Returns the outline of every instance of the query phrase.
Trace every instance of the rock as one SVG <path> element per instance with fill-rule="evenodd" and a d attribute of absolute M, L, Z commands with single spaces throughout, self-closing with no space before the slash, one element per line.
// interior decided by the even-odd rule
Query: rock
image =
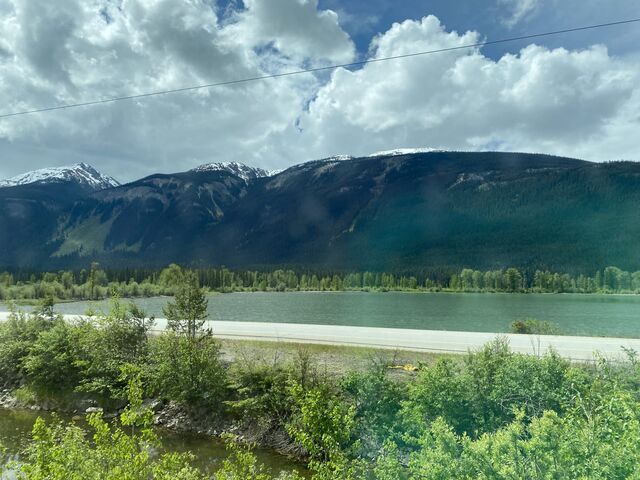
<path fill-rule="evenodd" d="M 85 410 L 88 408 L 97 406 L 97 404 L 94 400 L 88 399 L 84 399 L 77 402 L 76 407 L 77 408 L 81 410 Z"/>
<path fill-rule="evenodd" d="M 8 409 L 17 407 L 19 402 L 11 390 L 6 389 L 0 391 L 0 408 L 6 408 Z"/>
<path fill-rule="evenodd" d="M 88 407 L 85 411 L 85 413 L 89 414 L 94 413 L 102 413 L 103 411 L 104 410 L 100 407 Z"/>
<path fill-rule="evenodd" d="M 143 406 L 150 409 L 154 412 L 159 412 L 164 407 L 164 403 L 162 400 L 156 399 L 148 399 L 144 401 Z"/>

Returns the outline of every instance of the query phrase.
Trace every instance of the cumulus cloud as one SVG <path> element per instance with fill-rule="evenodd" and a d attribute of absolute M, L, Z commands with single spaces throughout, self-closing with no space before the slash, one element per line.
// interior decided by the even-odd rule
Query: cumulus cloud
<path fill-rule="evenodd" d="M 488 149 L 542 151 L 597 160 L 640 157 L 640 147 L 633 140 L 640 131 L 639 63 L 611 56 L 605 47 L 596 45 L 579 51 L 531 45 L 495 61 L 476 49 L 370 64 L 355 70 L 337 69 L 331 76 L 310 74 L 48 113 L 0 119 L 0 178 L 30 169 L 85 161 L 123 181 L 156 172 L 182 171 L 204 162 L 234 160 L 273 169 L 338 153 L 363 154 L 392 148 L 427 146 L 457 149 Z M 55 0 L 0 0 L 0 104 L 5 112 L 230 80 L 354 59 L 354 43 L 340 27 L 336 13 L 319 8 L 316 0 L 246 0 L 243 7 L 233 3 L 221 18 L 211 0 Z M 482 39 L 481 33 L 448 31 L 434 16 L 398 23 L 372 39 L 368 54 L 374 58 L 474 43 Z"/>
<path fill-rule="evenodd" d="M 624 136 L 622 126 L 640 132 L 640 124 L 633 114 L 639 95 L 639 69 L 637 64 L 611 58 L 603 45 L 577 51 L 529 45 L 516 55 L 508 54 L 496 61 L 484 56 L 480 50 L 450 52 L 391 62 L 372 63 L 355 72 L 343 69 L 336 71 L 329 83 L 322 87 L 300 122 L 306 147 L 312 143 L 319 152 L 330 144 L 335 150 L 358 154 L 400 146 L 428 146 L 457 149 L 487 149 L 541 151 L 563 154 L 578 154 L 594 160 L 611 159 L 623 155 L 622 150 L 605 151 L 598 146 L 605 140 Z M 397 24 L 374 40 L 372 45 L 373 59 L 418 51 L 458 46 L 476 42 L 481 38 L 477 32 L 458 33 L 446 31 L 437 18 L 430 16 L 418 21 L 407 21 Z M 625 153 L 640 157 L 640 148 L 632 148 Z"/>
<path fill-rule="evenodd" d="M 6 112 L 231 80 L 281 71 L 292 64 L 291 56 L 335 61 L 352 58 L 353 44 L 337 24 L 334 13 L 317 9 L 315 1 L 279 0 L 271 5 L 289 13 L 278 25 L 260 29 L 255 43 L 238 32 L 271 20 L 259 17 L 271 14 L 251 3 L 224 25 L 217 16 L 214 4 L 203 0 L 176 1 L 170 0 L 91 0 L 79 2 L 74 0 L 13 0 L 2 3 L 5 15 L 1 18 L 0 102 Z M 213 160 L 242 160 L 250 163 L 263 160 L 269 138 L 292 125 L 317 86 L 317 80 L 310 75 L 296 77 L 132 101 L 0 120 L 0 143 L 5 161 L 0 162 L 0 175 L 9 175 L 25 169 L 80 160 L 93 161 L 115 176 L 123 178 L 161 170 L 175 171 Z M 305 31 L 313 33 L 306 43 L 299 41 Z M 260 51 L 262 41 L 271 45 L 268 51 Z"/>
<path fill-rule="evenodd" d="M 245 43 L 252 47 L 266 47 L 272 45 L 279 51 L 297 60 L 328 61 L 335 63 L 346 63 L 352 60 L 355 53 L 355 48 L 349 36 L 340 27 L 337 13 L 330 10 L 318 10 L 318 0 L 244 0 L 246 10 L 237 13 L 234 24 L 228 29 L 239 43 Z"/>

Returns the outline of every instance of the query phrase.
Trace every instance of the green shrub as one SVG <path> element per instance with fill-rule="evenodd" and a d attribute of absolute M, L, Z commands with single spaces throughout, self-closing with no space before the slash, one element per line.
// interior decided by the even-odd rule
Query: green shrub
<path fill-rule="evenodd" d="M 226 402 L 231 412 L 243 425 L 257 427 L 265 433 L 285 426 L 292 414 L 293 404 L 290 392 L 291 376 L 291 370 L 280 366 L 256 364 L 236 363 L 231 370 L 229 388 L 232 398 Z"/>
<path fill-rule="evenodd" d="M 281 472 L 276 478 L 266 466 L 259 463 L 256 457 L 252 452 L 252 446 L 240 446 L 237 439 L 230 436 L 225 436 L 225 445 L 229 453 L 229 457 L 225 459 L 221 468 L 214 474 L 214 480 L 303 480 L 296 472 Z"/>
<path fill-rule="evenodd" d="M 287 426 L 287 430 L 292 437 L 303 446 L 313 463 L 317 464 L 342 458 L 352 443 L 355 423 L 355 408 L 345 402 L 327 385 L 305 390 L 300 384 L 294 384 L 291 388 L 291 393 L 295 408 L 293 417 Z"/>
<path fill-rule="evenodd" d="M 118 299 L 114 297 L 109 314 L 101 314 L 79 325 L 79 357 L 77 364 L 81 369 L 81 380 L 77 390 L 92 394 L 104 399 L 124 399 L 124 386 L 120 372 L 124 365 L 146 365 L 149 360 L 149 345 L 148 334 L 155 321 L 150 318 L 134 304 L 122 304 Z"/>
<path fill-rule="evenodd" d="M 55 317 L 45 318 L 42 314 L 42 309 L 37 310 L 32 314 L 27 314 L 17 311 L 14 305 L 10 305 L 11 313 L 7 321 L 0 324 L 0 384 L 9 387 L 19 386 L 25 379 L 26 373 L 24 367 L 24 361 L 28 354 L 31 347 L 36 341 L 41 333 L 51 328 L 54 324 Z"/>
<path fill-rule="evenodd" d="M 399 420 L 398 415 L 401 409 L 402 403 L 406 396 L 406 389 L 404 385 L 387 378 L 384 365 L 373 365 L 366 372 L 354 372 L 347 375 L 341 380 L 341 388 L 348 402 L 355 406 L 355 433 L 362 443 L 362 455 L 370 456 L 378 452 L 383 446 L 386 440 L 396 434 Z"/>
<path fill-rule="evenodd" d="M 561 334 L 561 329 L 551 322 L 542 320 L 532 319 L 527 319 L 514 321 L 511 325 L 511 333 L 522 334 L 551 335 L 557 335 Z"/>
<path fill-rule="evenodd" d="M 408 386 L 409 398 L 403 405 L 403 418 L 406 431 L 410 433 L 418 433 L 438 418 L 444 419 L 457 433 L 476 437 L 493 431 L 513 421 L 515 408 L 521 408 L 530 420 L 548 410 L 562 412 L 566 404 L 576 392 L 569 379 L 575 376 L 569 363 L 552 352 L 540 358 L 512 353 L 504 341 L 498 340 L 488 344 L 479 351 L 470 353 L 462 363 L 447 359 L 439 360 L 434 366 L 422 368 L 416 380 Z"/>
<path fill-rule="evenodd" d="M 423 368 L 417 377 L 408 387 L 408 399 L 403 402 L 401 417 L 403 423 L 402 428 L 407 434 L 419 436 L 427 426 L 438 418 L 442 418 L 458 432 L 472 432 L 475 427 L 474 415 L 472 411 L 470 385 L 464 375 L 462 363 L 447 359 L 440 359 L 432 366 Z"/>
<path fill-rule="evenodd" d="M 101 414 L 92 414 L 87 417 L 87 422 L 94 434 L 88 439 L 83 429 L 74 424 L 64 424 L 59 422 L 48 425 L 41 419 L 36 420 L 32 433 L 32 441 L 18 464 L 14 468 L 16 472 L 15 477 L 20 480 L 51 480 L 55 479 L 76 480 L 147 480 L 152 478 L 158 480 L 204 480 L 205 477 L 189 465 L 191 458 L 188 454 L 180 454 L 172 453 L 159 455 L 155 453 L 161 445 L 151 428 L 152 413 L 142 407 L 141 386 L 139 377 L 129 381 L 130 404 L 121 417 L 121 426 L 111 426 L 102 419 Z"/>
<path fill-rule="evenodd" d="M 308 349 L 300 347 L 291 360 L 281 361 L 279 355 L 274 359 L 250 357 L 235 361 L 229 371 L 229 389 L 230 399 L 225 402 L 234 418 L 243 426 L 251 429 L 256 438 L 272 433 L 285 431 L 294 411 L 295 403 L 291 389 L 292 385 L 298 385 L 304 390 L 328 384 L 328 379 L 319 374 L 318 367 Z"/>
<path fill-rule="evenodd" d="M 80 332 L 78 328 L 58 319 L 51 328 L 41 331 L 35 341 L 29 345 L 27 356 L 22 361 L 28 383 L 37 389 L 52 391 L 62 391 L 74 389 L 80 380 L 80 370 L 77 361 L 80 356 L 79 344 Z"/>
<path fill-rule="evenodd" d="M 151 344 L 151 366 L 152 390 L 158 395 L 168 400 L 173 400 L 187 407 L 206 408 L 211 414 L 218 414 L 222 413 L 228 382 L 225 368 L 220 358 L 220 348 L 218 342 L 209 336 L 193 339 L 168 332 L 153 340 Z"/>

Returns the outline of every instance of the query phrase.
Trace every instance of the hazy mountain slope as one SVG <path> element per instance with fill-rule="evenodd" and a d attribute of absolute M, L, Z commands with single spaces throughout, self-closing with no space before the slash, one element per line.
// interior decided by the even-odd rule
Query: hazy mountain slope
<path fill-rule="evenodd" d="M 38 183 L 0 188 L 0 265 L 27 266 L 46 264 L 48 260 L 50 249 L 47 245 L 50 240 L 56 233 L 59 227 L 59 218 L 77 201 L 83 198 L 87 193 L 86 189 L 74 182 L 58 182 L 54 183 Z"/>
<path fill-rule="evenodd" d="M 270 263 L 314 264 L 363 268 L 403 269 L 465 264 L 470 254 L 473 262 L 484 265 L 515 261 L 513 254 L 507 252 L 513 240 L 503 235 L 517 235 L 517 231 L 530 215 L 526 208 L 516 208 L 510 196 L 522 189 L 550 188 L 543 183 L 556 181 L 553 175 L 590 165 L 577 160 L 535 155 L 433 152 L 338 161 L 313 162 L 292 168 L 270 179 L 260 182 L 245 201 L 238 203 L 229 214 L 238 233 L 233 243 L 237 248 L 225 254 L 239 263 L 260 264 L 267 258 Z M 500 256 L 489 255 L 489 250 L 503 252 Z M 213 231 L 210 243 L 219 243 Z M 522 237 L 521 244 L 525 245 L 530 239 Z M 536 228 L 544 230 L 545 226 L 538 223 Z M 513 217 L 507 223 L 505 215 Z"/>
<path fill-rule="evenodd" d="M 509 265 L 557 270 L 588 271 L 608 265 L 624 265 L 634 269 L 640 267 L 636 238 L 640 233 L 640 214 L 633 205 L 640 201 L 640 166 L 636 164 L 614 164 L 610 165 L 591 165 L 568 169 L 539 170 L 518 172 L 501 171 L 485 174 L 479 172 L 477 177 L 468 174 L 452 183 L 433 181 L 418 176 L 390 186 L 377 206 L 376 214 L 363 221 L 347 244 L 349 253 L 355 264 L 373 263 L 380 268 L 404 268 L 408 265 L 492 268 Z"/>
<path fill-rule="evenodd" d="M 141 259 L 163 259 L 184 256 L 184 249 L 207 228 L 224 220 L 226 208 L 246 194 L 247 185 L 244 180 L 224 170 L 202 170 L 170 175 L 155 175 L 120 187 L 99 192 L 82 201 L 75 204 L 63 221 L 59 246 L 53 254 L 54 259 L 69 256 L 81 257 L 128 254 L 134 254 Z"/>
<path fill-rule="evenodd" d="M 640 232 L 640 163 L 595 164 L 572 159 L 532 154 L 399 151 L 377 156 L 354 159 L 340 157 L 296 165 L 274 176 L 246 175 L 247 169 L 206 168 L 172 175 L 155 175 L 129 184 L 86 195 L 78 194 L 72 203 L 55 203 L 36 196 L 21 200 L 19 209 L 14 200 L 2 200 L 0 221 L 14 232 L 13 238 L 0 232 L 0 263 L 56 267 L 80 267 L 95 259 L 112 266 L 142 265 L 161 266 L 173 261 L 196 265 L 259 266 L 305 265 L 330 268 L 402 270 L 469 267 L 490 268 L 511 265 L 574 271 L 591 271 L 610 264 L 629 269 L 640 269 L 640 249 L 636 248 Z"/>

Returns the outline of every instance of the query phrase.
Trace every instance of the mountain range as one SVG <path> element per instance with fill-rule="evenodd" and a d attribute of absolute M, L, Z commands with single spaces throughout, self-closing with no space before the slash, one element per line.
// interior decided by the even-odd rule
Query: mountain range
<path fill-rule="evenodd" d="M 85 164 L 41 170 L 0 182 L 0 267 L 41 269 L 80 268 L 95 260 L 109 267 L 161 267 L 173 261 L 194 266 L 215 265 L 262 268 L 282 266 L 336 269 L 415 271 L 469 267 L 484 269 L 512 266 L 587 273 L 609 265 L 640 270 L 640 164 L 633 162 L 592 163 L 582 160 L 538 154 L 491 152 L 452 152 L 423 149 L 401 149 L 359 158 L 340 156 L 303 163 L 275 173 L 237 163 L 216 163 L 175 174 L 157 174 L 123 185 Z"/>

